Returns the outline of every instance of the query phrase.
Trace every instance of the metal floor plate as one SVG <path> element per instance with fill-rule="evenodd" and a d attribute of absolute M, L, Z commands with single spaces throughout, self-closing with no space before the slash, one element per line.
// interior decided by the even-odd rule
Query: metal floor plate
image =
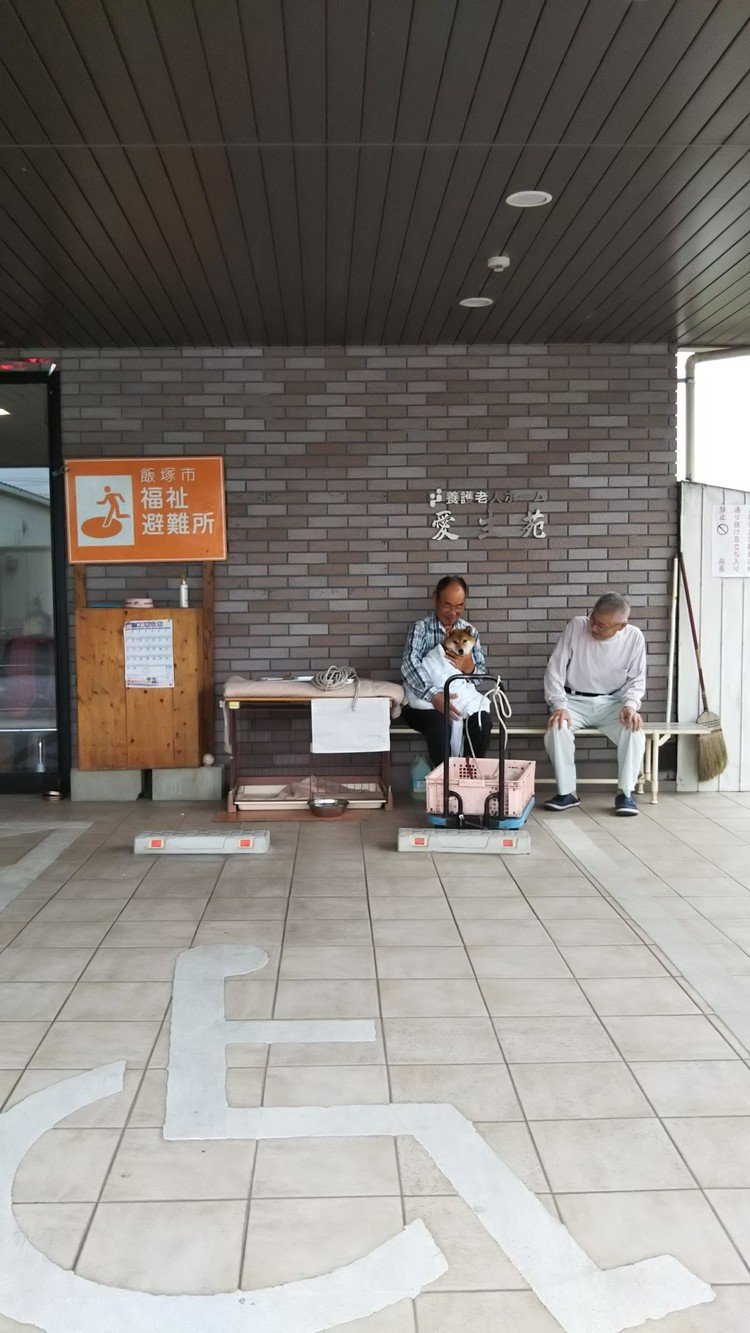
<path fill-rule="evenodd" d="M 508 830 L 464 830 L 421 827 L 423 828 L 400 828 L 398 835 L 398 850 L 404 852 L 426 852 L 430 854 L 447 853 L 512 855 L 529 853 L 531 849 L 530 836 L 528 829 Z"/>
<path fill-rule="evenodd" d="M 270 831 L 266 829 L 247 831 L 229 833 L 212 831 L 196 831 L 186 832 L 162 831 L 144 832 L 136 835 L 133 849 L 136 854 L 159 855 L 175 855 L 208 854 L 212 855 L 259 854 L 267 852 L 270 846 Z"/>

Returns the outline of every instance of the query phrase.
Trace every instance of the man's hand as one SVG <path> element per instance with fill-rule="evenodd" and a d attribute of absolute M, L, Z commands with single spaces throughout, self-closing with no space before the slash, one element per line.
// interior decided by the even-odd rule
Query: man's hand
<path fill-rule="evenodd" d="M 442 690 L 433 695 L 432 700 L 433 707 L 442 714 L 444 714 L 444 694 Z M 461 715 L 452 702 L 450 704 L 450 715 L 451 719 L 456 720 L 460 719 Z M 450 693 L 450 700 L 452 701 L 456 698 L 456 694 Z"/>
<path fill-rule="evenodd" d="M 475 665 L 472 653 L 456 655 L 448 649 L 444 649 L 446 658 L 453 667 L 465 674 L 473 674 Z"/>
<path fill-rule="evenodd" d="M 547 721 L 547 729 L 560 728 L 565 724 L 572 727 L 572 718 L 569 712 L 564 708 L 559 708 L 552 712 Z"/>
<path fill-rule="evenodd" d="M 624 727 L 633 731 L 638 731 L 642 729 L 643 725 L 643 721 L 641 716 L 637 710 L 629 706 L 624 706 L 621 711 L 620 716 L 620 720 Z"/>

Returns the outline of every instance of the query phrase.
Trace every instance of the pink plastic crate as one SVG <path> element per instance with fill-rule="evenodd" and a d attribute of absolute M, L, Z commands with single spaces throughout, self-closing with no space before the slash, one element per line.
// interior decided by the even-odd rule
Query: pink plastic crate
<path fill-rule="evenodd" d="M 499 761 L 487 758 L 477 759 L 456 757 L 449 760 L 450 788 L 462 797 L 464 814 L 480 815 L 484 813 L 485 803 L 488 794 L 498 788 Z M 503 816 L 516 817 L 521 815 L 534 794 L 535 762 L 505 760 L 505 796 Z M 443 781 L 444 767 L 442 763 L 426 777 L 426 812 L 443 814 Z"/>

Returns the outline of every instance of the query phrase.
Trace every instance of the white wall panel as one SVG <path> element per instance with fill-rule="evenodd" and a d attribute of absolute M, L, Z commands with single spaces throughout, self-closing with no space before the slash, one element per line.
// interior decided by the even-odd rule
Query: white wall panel
<path fill-rule="evenodd" d="M 698 784 L 696 766 L 696 740 L 683 737 L 678 743 L 677 790 L 750 790 L 750 578 L 719 578 L 711 575 L 711 535 L 713 506 L 722 503 L 750 504 L 750 494 L 687 482 L 682 484 L 681 505 L 681 544 L 698 631 L 709 708 L 720 715 L 730 761 L 723 775 L 709 783 Z M 677 715 L 680 722 L 694 721 L 703 709 L 685 599 L 681 587 L 679 605 Z"/>

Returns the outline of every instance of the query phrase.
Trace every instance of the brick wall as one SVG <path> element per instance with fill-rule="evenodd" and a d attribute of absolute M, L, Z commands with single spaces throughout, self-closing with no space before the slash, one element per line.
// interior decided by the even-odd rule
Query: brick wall
<path fill-rule="evenodd" d="M 605 587 L 626 592 L 650 646 L 650 678 L 645 714 L 658 717 L 664 706 L 670 557 L 676 549 L 678 508 L 674 478 L 676 373 L 673 354 L 665 346 L 571 346 L 100 350 L 61 352 L 64 448 L 69 456 L 222 453 L 226 459 L 229 548 L 228 564 L 217 567 L 216 671 L 219 682 L 231 672 L 273 672 L 350 661 L 362 675 L 396 676 L 407 624 L 428 609 L 431 586 L 446 571 L 462 572 L 471 584 L 470 613 L 486 644 L 491 665 L 505 676 L 518 720 L 543 716 L 541 678 L 549 649 L 570 615 L 585 611 Z M 91 599 L 119 601 L 125 593 L 176 597 L 181 570 L 175 566 L 91 568 Z M 428 491 L 437 487 L 515 494 L 516 500 L 493 508 L 491 537 L 480 538 L 480 505 L 454 506 L 456 540 L 434 541 Z M 521 519 L 539 490 L 547 539 L 523 538 Z M 190 570 L 191 587 L 198 593 L 198 570 Z"/>

